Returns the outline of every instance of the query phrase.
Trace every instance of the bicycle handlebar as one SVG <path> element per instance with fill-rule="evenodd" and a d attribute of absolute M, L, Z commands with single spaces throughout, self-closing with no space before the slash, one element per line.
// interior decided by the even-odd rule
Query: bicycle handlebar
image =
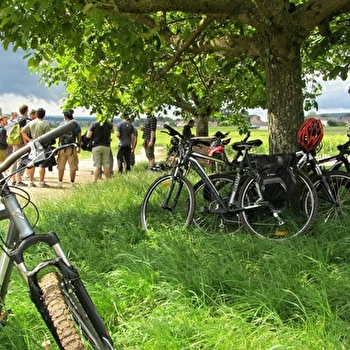
<path fill-rule="evenodd" d="M 37 142 L 44 147 L 51 143 L 55 139 L 72 130 L 77 127 L 77 122 L 74 120 L 72 120 L 63 124 L 48 132 L 34 140 L 30 141 L 29 143 L 7 157 L 0 165 L 0 173 L 2 173 L 11 167 L 12 164 L 16 161 L 22 156 L 29 152 Z"/>
<path fill-rule="evenodd" d="M 178 131 L 174 129 L 170 126 L 166 124 L 165 123 L 164 128 L 168 130 L 168 134 L 171 136 L 177 136 L 181 138 L 182 139 L 183 139 L 183 135 L 178 132 Z"/>

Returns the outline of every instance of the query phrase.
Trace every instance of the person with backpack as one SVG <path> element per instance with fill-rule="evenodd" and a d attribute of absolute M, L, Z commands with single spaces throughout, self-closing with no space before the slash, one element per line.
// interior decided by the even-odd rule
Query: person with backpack
<path fill-rule="evenodd" d="M 50 131 L 50 125 L 43 120 L 47 112 L 42 108 L 38 108 L 36 111 L 37 118 L 36 118 L 24 126 L 21 130 L 21 134 L 24 142 L 29 142 L 37 138 Z M 47 163 L 39 164 L 39 175 L 40 181 L 39 179 L 38 187 L 50 187 L 45 181 L 45 172 L 46 172 L 45 168 L 47 167 Z M 29 179 L 28 187 L 35 187 L 33 180 L 35 167 L 29 169 L 28 175 Z"/>
<path fill-rule="evenodd" d="M 110 149 L 111 138 L 111 134 L 113 131 L 113 127 L 112 123 L 107 120 L 102 121 L 101 115 L 98 115 L 98 119 L 90 125 L 87 135 L 87 138 L 92 138 L 92 153 L 94 170 L 93 173 L 93 182 L 97 182 L 97 181 L 100 176 L 100 171 L 101 167 L 102 167 L 105 178 L 110 178 L 110 169 L 111 165 L 110 160 L 111 147 Z"/>
<path fill-rule="evenodd" d="M 63 188 L 63 180 L 65 168 L 66 164 L 68 163 L 70 171 L 70 183 L 71 189 L 75 184 L 76 172 L 78 168 L 79 161 L 78 156 L 81 150 L 82 138 L 82 132 L 81 128 L 78 123 L 76 128 L 61 136 L 59 140 L 59 146 L 70 144 L 76 144 L 69 147 L 63 149 L 58 152 L 57 164 L 58 174 L 58 179 L 57 188 Z M 64 120 L 63 123 L 66 123 L 74 119 L 73 118 L 74 110 L 63 111 Z"/>
<path fill-rule="evenodd" d="M 131 171 L 131 153 L 135 146 L 135 130 L 130 120 L 130 116 L 125 112 L 122 117 L 123 121 L 117 125 L 117 138 L 119 138 L 119 142 L 117 155 L 118 167 L 118 172 L 121 173 L 123 172 L 123 164 L 125 161 L 125 168 L 126 172 Z"/>
<path fill-rule="evenodd" d="M 29 110 L 28 105 L 22 104 L 19 108 L 20 115 L 14 118 L 11 122 L 11 124 L 7 134 L 8 136 L 7 141 L 10 146 L 12 146 L 12 152 L 15 152 L 24 146 L 25 144 L 21 134 L 21 129 L 27 124 L 28 120 L 28 114 Z M 12 177 L 12 186 L 27 186 L 22 180 L 23 175 L 24 173 L 24 168 Z M 12 165 L 11 169 L 11 173 L 12 173 L 19 169 L 21 160 L 20 159 Z M 15 143 L 11 142 L 12 138 L 17 139 Z M 12 134 L 16 134 L 14 138 Z"/>

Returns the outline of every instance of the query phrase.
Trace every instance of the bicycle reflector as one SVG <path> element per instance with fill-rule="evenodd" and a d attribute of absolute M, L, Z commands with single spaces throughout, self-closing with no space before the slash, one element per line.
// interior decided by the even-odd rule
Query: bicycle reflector
<path fill-rule="evenodd" d="M 306 152 L 310 152 L 316 149 L 321 142 L 323 138 L 324 132 L 322 123 L 320 119 L 313 118 L 309 118 L 304 121 L 299 129 L 298 134 L 298 142 L 302 149 Z"/>

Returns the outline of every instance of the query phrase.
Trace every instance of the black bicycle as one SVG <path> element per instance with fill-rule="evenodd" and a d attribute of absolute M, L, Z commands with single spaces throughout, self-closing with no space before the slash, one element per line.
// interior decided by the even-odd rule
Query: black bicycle
<path fill-rule="evenodd" d="M 179 151 L 177 164 L 172 170 L 171 174 L 161 176 L 151 184 L 144 198 L 141 208 L 141 221 L 143 228 L 147 230 L 158 229 L 163 226 L 172 227 L 176 225 L 188 225 L 193 222 L 198 227 L 204 231 L 222 229 L 231 230 L 232 226 L 241 223 L 245 226 L 248 231 L 261 237 L 274 238 L 283 238 L 296 236 L 305 232 L 316 218 L 318 200 L 315 189 L 308 177 L 299 171 L 295 173 L 295 190 L 287 200 L 277 202 L 268 199 L 263 195 L 258 173 L 257 158 L 249 155 L 251 149 L 262 144 L 261 140 L 237 142 L 232 145 L 233 149 L 242 155 L 241 160 L 230 163 L 234 170 L 231 174 L 216 174 L 208 176 L 197 159 L 222 161 L 193 151 L 193 147 L 203 142 L 196 138 L 192 138 L 188 143 L 184 143 L 177 131 L 169 126 L 165 126 L 169 132 L 170 136 L 180 138 Z M 196 192 L 187 177 L 185 176 L 190 168 L 198 174 L 201 180 L 196 186 Z M 286 155 L 287 162 L 293 163 L 295 155 Z"/>
<path fill-rule="evenodd" d="M 43 135 L 9 156 L 0 166 L 0 194 L 2 205 L 0 209 L 0 220 L 9 220 L 8 230 L 1 239 L 2 243 L 2 253 L 0 257 L 0 321 L 4 326 L 9 310 L 5 305 L 5 301 L 14 266 L 16 267 L 28 287 L 31 299 L 40 313 L 60 349 L 70 350 L 85 349 L 113 349 L 113 342 L 86 289 L 77 271 L 67 258 L 60 244 L 57 234 L 52 231 L 47 233 L 37 234 L 34 228 L 27 217 L 24 209 L 29 203 L 30 199 L 28 194 L 27 203 L 23 204 L 25 191 L 10 187 L 7 182 L 13 174 L 5 176 L 3 174 L 14 162 L 23 156 L 23 167 L 31 167 L 49 160 L 58 150 L 75 145 L 73 143 L 52 150 L 52 141 L 76 127 L 76 121 L 71 121 Z M 24 256 L 33 245 L 44 244 L 52 250 L 52 257 L 39 263 L 30 270 L 27 265 Z"/>
<path fill-rule="evenodd" d="M 349 149 L 350 141 L 337 147 L 339 151 L 338 155 L 316 159 L 316 152 L 309 152 L 301 151 L 297 152 L 298 162 L 296 167 L 307 173 L 315 187 L 318 195 L 319 200 L 318 217 L 325 222 L 338 222 L 347 218 L 350 211 L 350 165 L 347 157 L 350 153 Z"/>

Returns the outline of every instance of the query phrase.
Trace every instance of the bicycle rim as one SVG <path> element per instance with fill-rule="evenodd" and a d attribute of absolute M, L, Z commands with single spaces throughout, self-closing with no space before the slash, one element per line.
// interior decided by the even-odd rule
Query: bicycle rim
<path fill-rule="evenodd" d="M 243 224 L 249 232 L 264 238 L 273 239 L 283 239 L 297 236 L 305 233 L 315 220 L 317 212 L 318 201 L 316 191 L 310 180 L 301 173 L 296 174 L 296 188 L 288 202 L 276 203 L 263 202 L 259 196 L 256 187 L 257 185 L 255 180 L 251 178 L 246 181 L 242 188 L 240 195 L 239 202 L 240 206 L 245 207 L 256 204 L 261 201 L 261 206 L 251 210 L 242 212 L 241 217 Z"/>
<path fill-rule="evenodd" d="M 75 294 L 73 285 L 67 286 L 56 272 L 50 272 L 42 277 L 41 282 L 41 288 L 43 292 L 43 299 L 55 329 L 61 346 L 66 350 L 95 349 L 104 349 L 113 350 L 112 344 L 106 339 L 101 340 L 86 313 L 83 307 Z"/>
<path fill-rule="evenodd" d="M 171 175 L 164 175 L 156 180 L 150 187 L 146 194 L 141 207 L 141 221 L 142 227 L 146 230 L 158 230 L 165 227 L 167 228 L 179 226 L 186 227 L 192 222 L 195 205 L 195 197 L 192 185 L 189 180 L 181 175 L 174 177 Z"/>
<path fill-rule="evenodd" d="M 230 213 L 221 214 L 209 212 L 212 210 L 219 209 L 219 205 L 210 192 L 207 186 L 201 179 L 194 187 L 194 190 L 196 198 L 196 206 L 193 221 L 195 225 L 206 234 L 225 233 L 233 233 L 238 231 L 241 227 L 239 215 Z M 210 180 L 215 186 L 224 202 L 227 204 L 233 189 L 235 177 L 233 176 L 222 174 L 209 175 Z"/>
<path fill-rule="evenodd" d="M 316 177 L 313 182 L 317 192 L 319 201 L 318 216 L 323 222 L 340 222 L 348 218 L 350 211 L 350 175 L 344 172 L 338 171 L 331 171 L 326 174 L 326 178 L 334 198 L 335 202 L 332 201 L 331 196 L 327 193 L 327 189 L 320 176 Z"/>

